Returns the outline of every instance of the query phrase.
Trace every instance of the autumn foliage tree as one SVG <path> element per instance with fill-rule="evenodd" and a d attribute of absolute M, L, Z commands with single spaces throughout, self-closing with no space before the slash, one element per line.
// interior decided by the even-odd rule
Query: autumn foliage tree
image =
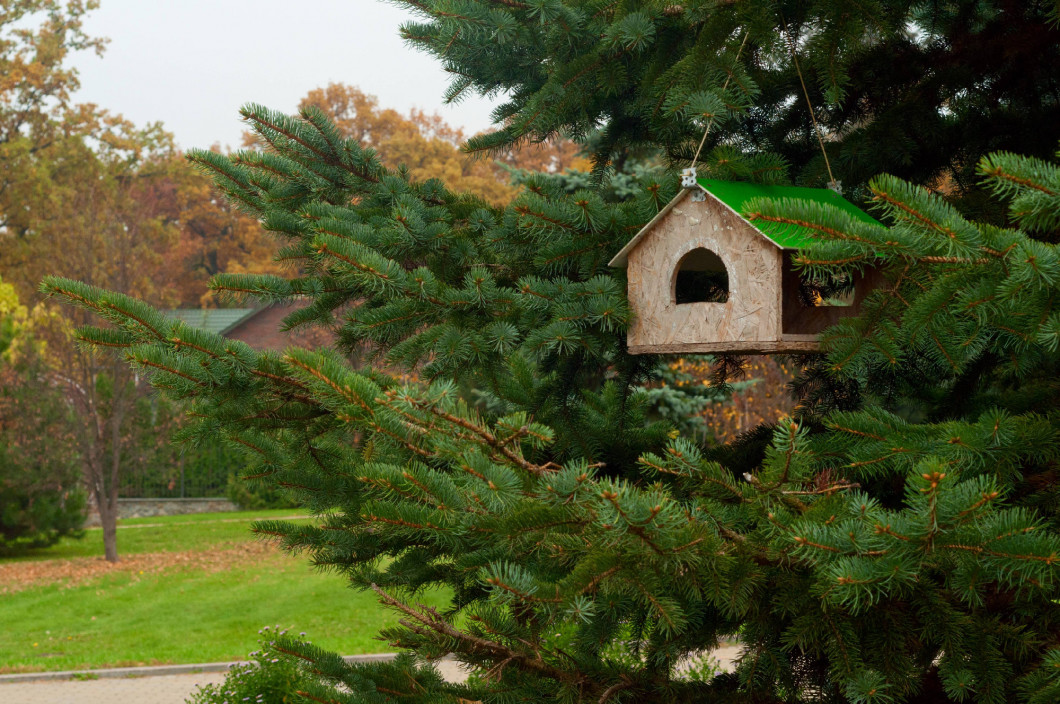
<path fill-rule="evenodd" d="M 7 3 L 0 18 L 0 63 L 5 68 L 0 88 L 0 205 L 0 272 L 29 309 L 38 310 L 37 287 L 42 276 L 56 267 L 100 285 L 126 291 L 165 306 L 176 301 L 170 275 L 174 268 L 167 257 L 179 243 L 180 202 L 165 197 L 178 180 L 196 178 L 159 125 L 140 127 L 95 106 L 71 104 L 70 94 L 77 86 L 77 73 L 66 64 L 70 52 L 102 48 L 103 42 L 83 34 L 83 15 L 97 3 L 28 1 Z M 143 381 L 119 360 L 103 357 L 68 344 L 73 331 L 86 317 L 52 307 L 34 320 L 32 336 L 41 346 L 31 365 L 26 359 L 5 372 L 17 389 L 35 384 L 40 394 L 39 414 L 50 408 L 38 429 L 23 428 L 25 435 L 4 454 L 4 462 L 28 478 L 48 476 L 46 463 L 77 461 L 83 483 L 102 520 L 105 557 L 116 561 L 117 492 L 123 468 L 140 456 L 138 449 L 155 432 L 147 423 L 136 423 L 137 407 L 147 390 Z M 11 396 L 6 411 L 32 401 L 33 393 Z M 57 391 L 63 400 L 57 409 L 48 403 Z M 14 418 L 34 418 L 24 407 Z"/>
<path fill-rule="evenodd" d="M 336 83 L 311 90 L 300 102 L 299 107 L 315 106 L 329 116 L 345 136 L 377 151 L 387 162 L 405 164 L 416 179 L 439 178 L 498 206 L 510 201 L 522 187 L 512 180 L 510 169 L 546 172 L 588 168 L 589 162 L 580 155 L 581 147 L 570 140 L 554 139 L 510 149 L 489 159 L 468 157 L 460 148 L 468 136 L 436 115 L 414 109 L 407 115 L 379 105 L 378 99 L 351 85 Z M 177 155 L 167 167 L 168 176 L 154 182 L 146 196 L 177 226 L 177 242 L 166 257 L 180 264 L 162 272 L 166 285 L 181 306 L 219 305 L 208 286 L 210 278 L 219 273 L 280 274 L 295 263 L 275 258 L 280 244 L 266 235 L 259 222 L 226 200 L 207 176 L 196 170 Z M 247 146 L 262 146 L 251 133 L 244 135 Z"/>
<path fill-rule="evenodd" d="M 209 278 L 223 272 L 267 274 L 278 274 L 283 271 L 283 265 L 274 259 L 279 245 L 266 235 L 257 220 L 234 207 L 220 194 L 209 179 L 191 167 L 179 152 L 174 151 L 165 155 L 163 163 L 158 165 L 158 173 L 146 180 L 135 196 L 148 204 L 173 227 L 175 234 L 164 255 L 168 265 L 157 273 L 168 298 L 178 307 L 212 307 L 220 304 L 209 292 Z"/>
<path fill-rule="evenodd" d="M 472 193 L 495 205 L 502 205 L 512 200 L 518 190 L 501 164 L 517 169 L 547 172 L 563 171 L 569 168 L 588 168 L 589 162 L 580 155 L 581 147 L 569 139 L 558 137 L 535 143 L 527 143 L 501 151 L 489 158 L 472 158 L 461 149 L 468 136 L 463 130 L 448 125 L 440 116 L 413 109 L 407 117 L 392 109 L 379 108 L 378 99 L 351 85 L 333 83 L 313 90 L 299 103 L 299 108 L 316 107 L 330 118 L 342 135 L 376 151 L 380 159 L 387 163 L 405 165 L 415 180 L 438 179 L 459 191 Z"/>
<path fill-rule="evenodd" d="M 43 267 L 59 267 L 98 284 L 133 293 L 164 306 L 173 302 L 173 291 L 166 285 L 169 262 L 165 257 L 178 241 L 178 229 L 154 191 L 167 183 L 174 152 L 170 137 L 154 127 L 141 131 L 120 120 L 112 130 L 98 132 L 96 140 L 72 139 L 61 144 L 64 151 L 52 165 L 49 193 L 57 205 L 34 221 L 34 235 L 13 244 L 12 251 L 24 260 L 20 276 L 33 280 Z M 139 456 L 139 448 L 155 431 L 136 422 L 139 401 L 147 392 L 142 380 L 118 360 L 69 345 L 67 341 L 73 330 L 86 322 L 82 316 L 66 314 L 38 333 L 48 341 L 49 378 L 64 390 L 74 418 L 73 436 L 83 469 L 83 477 L 101 521 L 106 558 L 117 560 L 116 528 L 118 491 L 123 471 Z"/>
<path fill-rule="evenodd" d="M 22 235 L 31 230 L 37 212 L 24 206 L 36 201 L 47 188 L 48 173 L 42 153 L 71 133 L 84 133 L 99 121 L 92 107 L 70 105 L 70 95 L 78 88 L 77 73 L 66 64 L 70 53 L 80 51 L 102 52 L 105 42 L 84 33 L 83 22 L 86 13 L 97 6 L 98 2 L 64 2 L 60 0 L 13 0 L 4 3 L 0 18 L 0 236 Z"/>

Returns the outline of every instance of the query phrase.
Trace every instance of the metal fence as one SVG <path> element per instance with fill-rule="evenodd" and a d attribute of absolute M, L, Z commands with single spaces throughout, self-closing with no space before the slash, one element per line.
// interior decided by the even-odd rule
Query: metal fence
<path fill-rule="evenodd" d="M 193 498 L 225 496 L 229 476 L 241 469 L 240 457 L 227 448 L 220 446 L 209 448 L 196 448 L 166 466 L 139 465 L 126 468 L 122 476 L 118 495 L 122 498 Z"/>

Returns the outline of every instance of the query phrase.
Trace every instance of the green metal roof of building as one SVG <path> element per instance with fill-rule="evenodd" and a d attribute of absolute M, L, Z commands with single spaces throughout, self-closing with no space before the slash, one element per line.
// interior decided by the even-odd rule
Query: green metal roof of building
<path fill-rule="evenodd" d="M 747 203 L 756 198 L 800 200 L 830 205 L 863 222 L 874 224 L 880 224 L 876 220 L 830 189 L 765 185 L 750 183 L 702 179 L 696 179 L 701 187 L 738 213 L 743 215 Z M 813 240 L 803 228 L 793 225 L 756 221 L 752 224 L 777 245 L 787 249 L 798 249 L 812 244 Z"/>
<path fill-rule="evenodd" d="M 179 319 L 191 327 L 217 334 L 223 335 L 260 310 L 259 308 L 230 308 L 226 309 L 176 309 L 163 311 L 167 317 Z"/>

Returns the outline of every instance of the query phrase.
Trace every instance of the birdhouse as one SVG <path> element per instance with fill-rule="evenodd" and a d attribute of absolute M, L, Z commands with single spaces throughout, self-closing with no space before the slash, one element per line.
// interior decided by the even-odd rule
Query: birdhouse
<path fill-rule="evenodd" d="M 879 278 L 872 271 L 848 281 L 842 296 L 823 298 L 814 282 L 804 281 L 791 262 L 796 251 L 812 241 L 803 228 L 775 223 L 753 224 L 742 216 L 745 204 L 755 198 L 806 200 L 835 206 L 861 221 L 877 222 L 830 189 L 770 186 L 686 177 L 685 188 L 610 261 L 611 266 L 627 268 L 628 298 L 634 316 L 628 332 L 628 348 L 631 354 L 664 353 L 805 353 L 819 350 L 818 334 L 842 318 L 857 314 L 864 299 Z"/>

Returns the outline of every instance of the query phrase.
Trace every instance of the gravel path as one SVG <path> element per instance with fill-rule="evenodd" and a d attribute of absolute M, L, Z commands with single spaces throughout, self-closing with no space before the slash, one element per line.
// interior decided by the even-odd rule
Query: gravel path
<path fill-rule="evenodd" d="M 19 682 L 6 682 L 0 676 L 0 701 L 4 704 L 183 704 L 199 685 L 221 683 L 226 671 L 217 669 L 220 664 L 209 664 L 216 671 L 178 674 L 166 674 L 120 677 L 103 677 L 91 680 L 65 679 Z M 466 676 L 455 661 L 444 659 L 436 664 L 444 678 L 451 681 L 462 681 Z M 172 669 L 171 665 L 155 668 L 137 668 L 146 671 Z M 389 657 L 393 656 L 357 656 L 366 658 Z"/>

